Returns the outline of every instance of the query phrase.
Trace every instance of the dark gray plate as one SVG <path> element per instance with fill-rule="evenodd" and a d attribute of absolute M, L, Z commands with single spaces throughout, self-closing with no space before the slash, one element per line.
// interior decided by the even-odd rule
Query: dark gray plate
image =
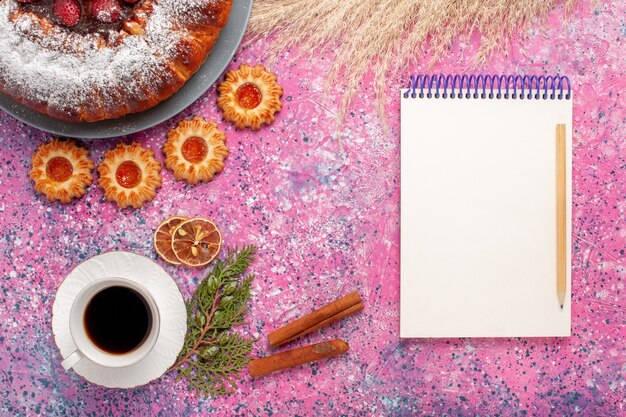
<path fill-rule="evenodd" d="M 21 121 L 36 128 L 58 135 L 79 138 L 93 139 L 127 135 L 152 127 L 176 115 L 194 102 L 211 87 L 220 76 L 231 61 L 242 39 L 248 23 L 252 4 L 252 0 L 233 0 L 233 7 L 227 24 L 221 33 L 212 52 L 197 73 L 174 95 L 167 100 L 152 108 L 140 113 L 130 115 L 117 119 L 91 123 L 74 123 L 57 120 L 32 110 L 18 103 L 6 95 L 0 94 L 0 108 Z"/>

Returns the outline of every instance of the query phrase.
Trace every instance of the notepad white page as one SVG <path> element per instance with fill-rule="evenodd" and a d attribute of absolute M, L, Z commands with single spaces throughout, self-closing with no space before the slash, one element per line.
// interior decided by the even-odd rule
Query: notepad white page
<path fill-rule="evenodd" d="M 400 337 L 502 337 L 569 336 L 571 328 L 571 210 L 572 100 L 401 98 L 401 310 Z M 567 289 L 565 306 L 561 310 L 556 289 L 556 125 L 560 123 L 566 123 L 567 172 Z"/>

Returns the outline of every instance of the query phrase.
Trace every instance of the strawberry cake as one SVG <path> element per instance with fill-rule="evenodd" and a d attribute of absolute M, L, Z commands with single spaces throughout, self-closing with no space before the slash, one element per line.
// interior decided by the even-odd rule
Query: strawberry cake
<path fill-rule="evenodd" d="M 30 108 L 55 118 L 75 122 L 92 122 L 116 118 L 148 109 L 171 96 L 198 70 L 211 51 L 230 14 L 232 0 L 0 0 L 0 90 Z"/>

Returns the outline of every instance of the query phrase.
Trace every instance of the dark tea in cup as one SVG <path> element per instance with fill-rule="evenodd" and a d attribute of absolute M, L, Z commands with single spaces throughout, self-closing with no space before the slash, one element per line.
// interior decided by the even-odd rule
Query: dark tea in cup
<path fill-rule="evenodd" d="M 146 301 L 141 294 L 130 288 L 122 286 L 113 286 L 103 289 L 93 296 L 86 307 L 83 320 L 86 333 L 91 342 L 102 351 L 112 354 L 126 354 L 141 346 L 148 336 L 152 326 L 152 316 L 151 311 Z"/>

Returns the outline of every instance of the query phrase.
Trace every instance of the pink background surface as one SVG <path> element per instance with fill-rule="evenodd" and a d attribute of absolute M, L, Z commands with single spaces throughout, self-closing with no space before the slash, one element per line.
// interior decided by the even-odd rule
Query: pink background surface
<path fill-rule="evenodd" d="M 388 133 L 384 132 L 374 107 L 371 79 L 367 77 L 339 136 L 335 132 L 338 95 L 323 98 L 324 75 L 330 56 L 313 56 L 311 61 L 289 62 L 287 53 L 270 62 L 263 56 L 264 41 L 239 51 L 233 64 L 262 62 L 276 72 L 285 91 L 283 109 L 273 126 L 256 132 L 238 131 L 220 118 L 214 87 L 183 114 L 155 128 L 128 137 L 85 143 L 96 162 L 119 141 L 138 141 L 159 153 L 166 131 L 183 118 L 198 114 L 217 121 L 227 133 L 231 154 L 223 174 L 209 184 L 191 187 L 175 181 L 169 171 L 163 171 L 163 187 L 153 202 L 138 210 L 121 210 L 103 199 L 102 191 L 92 185 L 86 197 L 67 206 L 52 204 L 34 193 L 28 174 L 31 154 L 50 136 L 0 114 L 0 415 L 207 415 L 411 415 L 568 415 L 613 416 L 626 414 L 626 300 L 624 296 L 626 233 L 626 46 L 626 0 L 602 4 L 578 3 L 567 22 L 561 23 L 562 5 L 543 22 L 534 22 L 527 37 L 513 39 L 508 55 L 499 51 L 480 72 L 498 73 L 565 74 L 571 78 L 574 92 L 573 294 L 572 337 L 564 339 L 497 339 L 399 340 L 399 100 L 396 93 L 409 73 L 389 79 Z M 207 216 L 217 222 L 228 245 L 256 244 L 259 248 L 249 332 L 261 337 L 254 354 L 265 355 L 270 352 L 263 336 L 281 324 L 350 291 L 359 290 L 366 303 L 365 311 L 292 344 L 297 346 L 340 336 L 352 345 L 348 355 L 254 380 L 244 377 L 236 394 L 223 398 L 198 398 L 170 373 L 148 385 L 126 391 L 105 389 L 85 382 L 73 372 L 64 372 L 51 332 L 51 311 L 56 289 L 73 266 L 97 254 L 113 250 L 130 250 L 157 260 L 150 237 L 160 220 L 176 213 Z M 467 70 L 478 38 L 472 36 L 457 42 L 435 71 L 456 72 Z M 186 297 L 206 271 L 166 266 Z"/>

